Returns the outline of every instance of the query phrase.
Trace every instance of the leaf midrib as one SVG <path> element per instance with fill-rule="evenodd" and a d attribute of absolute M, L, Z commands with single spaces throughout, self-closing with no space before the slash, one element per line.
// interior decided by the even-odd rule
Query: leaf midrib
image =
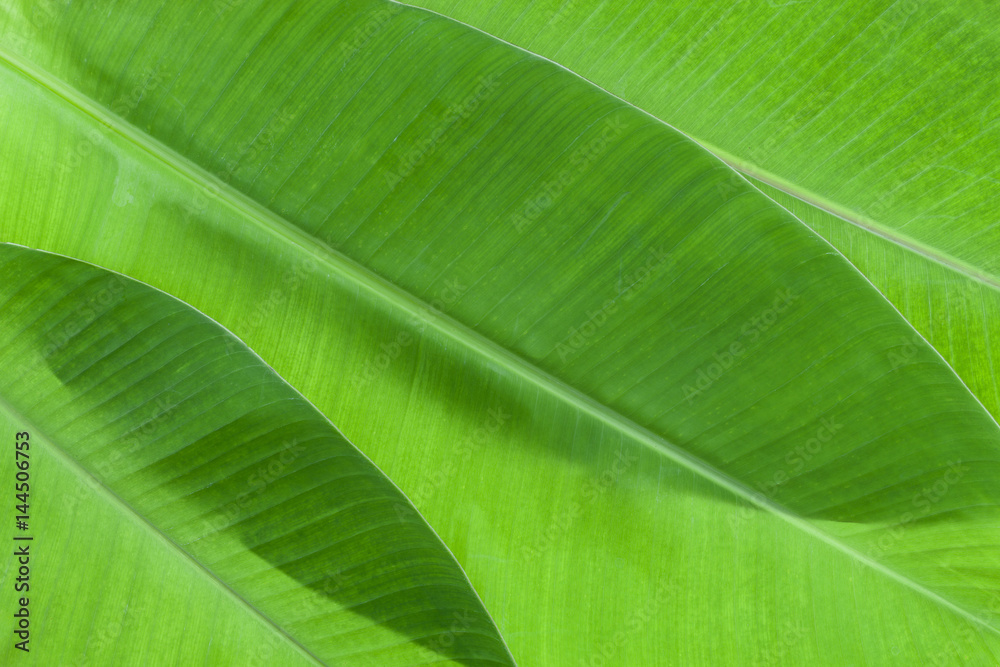
<path fill-rule="evenodd" d="M 898 247 L 955 272 L 972 281 L 978 282 L 995 291 L 1000 292 L 1000 278 L 975 266 L 890 228 L 870 218 L 865 217 L 820 196 L 804 190 L 775 174 L 743 160 L 707 142 L 691 137 L 700 145 L 735 170 L 747 176 L 760 181 L 810 206 L 833 216 L 856 227 L 886 240 Z"/>
<path fill-rule="evenodd" d="M 85 484 L 96 494 L 104 496 L 107 503 L 115 507 L 122 513 L 132 516 L 156 539 L 160 540 L 179 557 L 189 562 L 211 582 L 219 587 L 246 609 L 248 613 L 261 619 L 274 630 L 276 634 L 297 650 L 302 656 L 316 665 L 323 666 L 328 665 L 273 620 L 227 584 L 222 578 L 184 549 L 180 545 L 150 522 L 147 517 L 133 507 L 63 450 L 43 429 L 22 414 L 0 393 L 0 412 L 7 416 L 11 423 L 23 425 L 24 430 L 32 433 L 34 439 L 38 439 L 47 444 L 46 452 Z M 92 483 L 87 483 L 83 481 L 91 479 Z"/>
<path fill-rule="evenodd" d="M 441 333 L 594 417 L 753 505 L 772 514 L 974 623 L 1000 636 L 1000 630 L 978 616 L 844 543 L 725 473 L 542 369 L 527 360 L 456 320 L 433 309 L 417 297 L 301 230 L 291 222 L 220 179 L 198 164 L 125 121 L 56 77 L 0 47 L 0 58 L 16 71 L 64 100 L 79 111 L 136 146 L 164 165 L 264 231 L 281 239 L 374 295 L 413 316 L 424 320 Z M 553 61 L 537 56 L 596 86 L 598 90 L 636 109 L 684 136 L 688 135 Z M 497 37 L 483 33 L 521 51 L 526 51 Z"/>

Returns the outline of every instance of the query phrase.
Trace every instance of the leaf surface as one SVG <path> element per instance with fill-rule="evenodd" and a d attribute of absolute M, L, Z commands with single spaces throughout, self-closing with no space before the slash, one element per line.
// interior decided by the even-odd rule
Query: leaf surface
<path fill-rule="evenodd" d="M 11 160 L 2 182 L 34 185 L 12 191 L 2 228 L 6 237 L 115 268 L 183 298 L 232 329 L 351 436 L 413 500 L 461 561 L 518 659 L 529 664 L 709 664 L 713 661 L 900 664 L 971 657 L 987 664 L 996 649 L 996 424 L 945 363 L 839 253 L 687 138 L 566 71 L 446 19 L 388 3 L 354 2 L 329 5 L 242 4 L 225 8 L 135 4 L 99 17 L 71 10 L 58 15 L 0 71 L 17 128 L 0 135 Z"/>
<path fill-rule="evenodd" d="M 73 661 L 175 664 L 201 658 L 208 664 L 226 664 L 250 658 L 268 663 L 390 665 L 454 659 L 456 665 L 511 665 L 507 649 L 454 558 L 399 490 L 324 417 L 248 349 L 217 324 L 172 297 L 117 274 L 73 260 L 0 243 L 0 364 L 8 370 L 0 387 L 0 411 L 7 426 L 31 444 L 25 462 L 40 454 L 32 497 L 41 497 L 42 512 L 29 522 L 35 559 L 34 611 L 45 625 L 33 644 L 43 663 L 54 664 L 59 653 Z M 94 539 L 74 535 L 81 530 L 97 535 L 106 545 L 94 550 Z M 4 574 L 4 589 L 14 588 L 15 567 Z M 57 548 L 64 551 L 63 568 L 49 570 L 46 561 L 60 562 Z M 3 648 L 12 665 L 18 651 L 8 641 Z M 78 606 L 65 605 L 66 595 L 76 588 Z"/>
<path fill-rule="evenodd" d="M 1000 371 L 994 350 L 1000 348 L 1000 272 L 996 212 L 1000 196 L 1000 60 L 1000 28 L 994 7 L 982 1 L 955 3 L 940 0 L 821 3 L 772 0 L 766 3 L 719 0 L 696 4 L 666 0 L 635 2 L 593 2 L 545 0 L 464 3 L 451 0 L 422 0 L 412 3 L 447 15 L 552 60 L 685 132 L 736 168 L 795 199 L 796 214 L 858 266 L 956 370 L 995 418 L 1000 417 L 1000 403 L 994 379 Z M 873 263 L 886 263 L 890 275 Z"/>

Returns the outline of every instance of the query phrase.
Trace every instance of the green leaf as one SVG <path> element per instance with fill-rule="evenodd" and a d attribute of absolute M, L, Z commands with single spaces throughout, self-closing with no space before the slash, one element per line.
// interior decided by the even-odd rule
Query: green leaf
<path fill-rule="evenodd" d="M 96 14 L 74 5 L 52 12 L 43 32 L 31 32 L 0 69 L 11 122 L 1 130 L 4 237 L 120 270 L 190 302 L 235 332 L 347 433 L 407 494 L 459 559 L 517 658 L 526 664 L 988 664 L 998 654 L 995 531 L 999 428 L 946 364 L 843 256 L 691 140 L 564 70 L 440 16 L 375 1 L 332 4 L 131 5 Z M 6 31 L 29 33 L 26 13 L 9 3 Z"/>
<path fill-rule="evenodd" d="M 23 510 L 31 540 L 14 541 L 34 562 L 34 578 L 23 574 L 25 607 L 37 630 L 20 649 L 42 655 L 41 664 L 84 658 L 90 664 L 190 663 L 198 655 L 209 665 L 262 659 L 266 664 L 412 664 L 452 658 L 459 665 L 513 664 L 500 636 L 453 557 L 400 491 L 324 417 L 248 349 L 217 324 L 172 297 L 115 273 L 49 254 L 0 243 L 0 363 L 7 371 L 0 382 L 0 411 L 9 437 L 28 444 L 5 473 L 26 480 Z M 3 590 L 13 590 L 18 569 L 11 567 L 3 575 Z M 14 664 L 19 649 L 9 641 L 4 644 L 5 663 Z M 76 605 L 64 604 L 71 589 Z M 67 572 L 48 564 L 67 563 Z M 133 630 L 118 642 L 126 625 Z"/>
<path fill-rule="evenodd" d="M 996 419 L 1000 417 L 1000 398 L 994 378 L 1000 374 L 1000 254 L 1000 227 L 995 224 L 1000 188 L 1000 99 L 995 74 L 1000 68 L 1000 28 L 995 7 L 981 0 L 957 3 L 940 0 L 887 0 L 828 3 L 771 0 L 767 3 L 718 0 L 696 4 L 669 1 L 583 2 L 579 0 L 522 0 L 474 3 L 451 0 L 417 0 L 412 3 L 450 16 L 554 61 L 676 127 L 744 173 L 782 191 L 800 217 L 858 266 L 956 370 Z"/>
<path fill-rule="evenodd" d="M 889 239 L 847 222 L 842 218 L 805 202 L 761 181 L 753 181 L 761 190 L 835 245 L 896 307 L 924 339 L 935 347 L 994 417 L 1000 414 L 1000 387 L 997 380 L 1000 370 L 997 344 L 1000 334 L 1000 290 L 995 283 L 938 261 L 934 261 Z M 916 349 L 908 344 L 902 352 L 901 360 L 910 357 Z"/>

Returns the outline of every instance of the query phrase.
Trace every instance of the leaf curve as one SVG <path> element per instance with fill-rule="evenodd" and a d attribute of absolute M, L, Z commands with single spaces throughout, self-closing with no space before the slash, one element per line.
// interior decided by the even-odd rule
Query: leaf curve
<path fill-rule="evenodd" d="M 982 2 L 859 2 L 831 4 L 800 2 L 747 3 L 723 0 L 695 5 L 664 0 L 622 3 L 545 0 L 487 3 L 424 0 L 412 3 L 461 21 L 559 63 L 683 131 L 741 172 L 795 198 L 796 211 L 857 266 L 870 266 L 869 256 L 890 256 L 888 261 L 912 270 L 914 279 L 886 278 L 878 267 L 866 274 L 901 311 L 910 312 L 914 302 L 926 301 L 929 313 L 915 313 L 911 323 L 949 362 L 997 420 L 1000 416 L 1000 402 L 993 379 L 1000 371 L 990 350 L 1000 346 L 1000 323 L 994 314 L 1000 302 L 1000 277 L 994 249 L 998 241 L 994 211 L 1000 192 L 996 155 L 1000 147 L 1000 98 L 988 72 L 996 71 L 1000 30 L 992 7 Z"/>
<path fill-rule="evenodd" d="M 172 297 L 117 274 L 62 257 L 0 243 L 0 310 L 3 314 L 1 360 L 10 371 L 0 387 L 0 408 L 34 438 L 59 451 L 95 479 L 80 483 L 109 490 L 111 498 L 167 538 L 170 547 L 191 557 L 311 659 L 344 664 L 409 664 L 443 658 L 470 665 L 514 664 L 503 642 L 454 558 L 399 490 L 325 418 L 249 350 L 217 324 Z M 96 553 L 90 567 L 116 553 Z"/>

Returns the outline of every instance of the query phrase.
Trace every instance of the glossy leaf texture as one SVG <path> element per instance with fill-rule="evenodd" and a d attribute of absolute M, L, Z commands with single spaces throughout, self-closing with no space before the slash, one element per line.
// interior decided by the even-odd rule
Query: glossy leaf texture
<path fill-rule="evenodd" d="M 45 665 L 84 658 L 91 664 L 159 662 L 188 663 L 197 654 L 209 665 L 255 660 L 263 663 L 388 665 L 446 661 L 467 665 L 514 664 L 496 629 L 454 558 L 399 490 L 320 413 L 247 348 L 217 324 L 172 297 L 122 276 L 78 261 L 3 243 L 0 247 L 0 363 L 7 371 L 0 386 L 0 407 L 5 423 L 30 436 L 29 457 L 44 456 L 34 471 L 34 492 L 47 510 L 34 519 L 35 589 L 23 593 L 35 602 L 35 653 Z M 127 624 L 133 630 L 121 644 L 94 632 L 93 620 L 124 600 L 125 612 L 112 632 Z M 156 603 L 157 588 L 175 589 L 180 582 L 188 586 L 187 598 L 166 606 Z M 149 571 L 150 561 L 187 576 L 157 578 Z M 68 554 L 65 570 L 45 567 L 61 550 Z M 77 534 L 86 527 L 105 543 L 99 549 Z M 22 654 L 5 641 L 5 664 L 15 664 Z M 68 590 L 83 588 L 76 605 L 65 604 Z M 3 588 L 12 589 L 17 569 L 8 568 Z M 238 641 L 223 628 L 243 631 Z M 82 511 L 97 505 L 97 517 Z M 128 583 L 129 596 L 115 589 Z M 73 522 L 57 521 L 65 511 Z"/>
<path fill-rule="evenodd" d="M 5 33 L 26 35 L 0 71 L 12 122 L 3 132 L 4 237 L 114 268 L 178 296 L 230 328 L 347 433 L 409 496 L 461 562 L 516 658 L 526 664 L 914 664 L 996 660 L 998 425 L 937 354 L 841 254 L 689 138 L 563 69 L 441 16 L 389 3 L 248 3 L 209 5 L 125 3 L 96 14 L 56 5 L 39 33 L 23 6 L 7 4 Z"/>
<path fill-rule="evenodd" d="M 914 314 L 910 322 L 945 357 L 996 419 L 1000 416 L 1000 397 L 994 377 L 1000 374 L 1000 271 L 996 214 L 1000 200 L 1000 23 L 995 6 L 983 1 L 890 0 L 826 3 L 771 0 L 765 3 L 724 0 L 696 3 L 667 0 L 612 2 L 533 0 L 469 3 L 450 0 L 421 0 L 412 3 L 450 16 L 556 62 L 685 132 L 736 168 L 794 198 L 796 214 L 858 266 L 901 312 Z"/>

